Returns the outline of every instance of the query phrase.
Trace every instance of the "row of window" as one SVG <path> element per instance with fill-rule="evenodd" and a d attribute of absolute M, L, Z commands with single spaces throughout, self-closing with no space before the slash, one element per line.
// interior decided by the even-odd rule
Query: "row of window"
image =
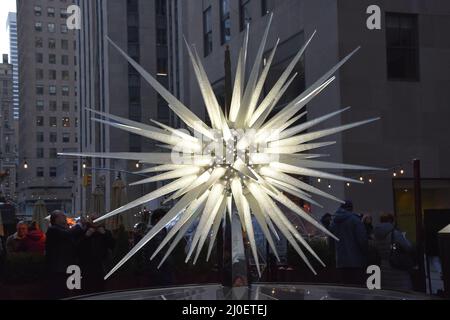
<path fill-rule="evenodd" d="M 53 112 L 57 112 L 58 110 L 58 106 L 56 101 L 52 100 L 53 101 L 49 101 L 48 110 L 48 111 Z M 43 100 L 37 100 L 36 103 L 36 111 L 41 112 L 45 111 L 45 104 Z M 61 105 L 61 111 L 66 112 L 70 112 L 70 103 L 67 101 L 63 101 Z M 78 111 L 78 108 L 76 104 L 74 106 L 74 112 Z"/>
<path fill-rule="evenodd" d="M 55 54 L 49 54 L 48 57 L 48 63 L 53 65 L 56 64 L 57 64 L 57 55 Z M 69 55 L 61 55 L 60 60 L 61 65 L 69 66 Z M 36 53 L 35 59 L 36 61 L 36 63 L 40 64 L 44 63 L 44 57 L 43 53 Z M 77 60 L 75 55 L 74 57 L 74 63 L 75 67 L 77 64 Z"/>
<path fill-rule="evenodd" d="M 419 37 L 418 14 L 393 13 L 389 12 L 386 15 L 386 38 L 387 60 L 387 70 L 388 78 L 392 80 L 399 80 L 418 81 L 420 77 Z M 229 41 L 231 36 L 230 0 L 220 0 L 220 5 L 221 43 L 223 44 Z M 203 29 L 204 55 L 207 56 L 213 51 L 212 7 L 210 6 L 203 12 Z M 239 0 L 239 8 L 240 30 L 244 30 L 247 23 L 251 22 L 250 5 L 252 0 Z M 261 4 L 262 16 L 274 10 L 275 0 L 261 0 Z"/>
<path fill-rule="evenodd" d="M 52 96 L 56 96 L 58 92 L 57 87 L 56 85 L 49 85 L 48 88 L 48 95 Z M 61 96 L 65 96 L 66 97 L 70 96 L 70 90 L 69 86 L 64 86 L 66 85 L 62 86 L 61 87 Z M 43 96 L 45 93 L 44 86 L 42 85 L 36 85 L 36 95 L 41 96 Z M 75 96 L 77 96 L 76 87 L 75 88 Z"/>
<path fill-rule="evenodd" d="M 44 178 L 45 176 L 45 168 L 43 167 L 37 167 L 36 170 L 36 177 L 39 178 Z M 57 171 L 57 167 L 49 167 L 49 171 L 48 174 L 50 178 L 56 178 L 58 174 Z M 72 166 L 73 174 L 76 175 L 78 174 L 78 165 L 76 161 L 74 161 Z"/>
<path fill-rule="evenodd" d="M 219 0 L 221 43 L 222 45 L 230 41 L 231 37 L 231 25 L 230 4 L 230 0 Z M 212 8 L 210 5 L 203 13 L 204 44 L 204 51 L 205 57 L 211 53 L 213 45 L 212 38 Z M 252 0 L 239 0 L 239 23 L 240 31 L 243 31 L 248 23 L 252 21 L 250 6 Z M 261 14 L 265 15 L 273 10 L 275 6 L 275 0 L 260 0 Z"/>
<path fill-rule="evenodd" d="M 71 126 L 71 119 L 68 117 L 63 117 L 61 120 L 61 124 L 63 128 L 70 128 Z M 44 117 L 42 116 L 37 116 L 36 119 L 36 126 L 39 127 L 44 127 L 45 123 Z M 57 117 L 49 117 L 49 126 L 52 127 L 56 128 L 58 126 L 57 124 L 58 122 Z M 75 127 L 78 127 L 78 119 L 75 119 Z"/>
<path fill-rule="evenodd" d="M 52 143 L 58 143 L 58 136 L 56 132 L 50 132 L 49 135 L 49 142 Z M 45 137 L 43 132 L 37 132 L 36 135 L 36 139 L 37 143 L 44 143 L 45 141 Z M 62 137 L 61 142 L 64 143 L 70 143 L 71 141 L 71 134 L 69 133 L 63 133 L 61 139 Z M 74 140 L 75 143 L 78 143 L 78 139 L 77 135 L 75 135 Z M 54 153 L 49 152 L 52 154 Z M 54 149 L 49 149 L 52 150 Z"/>
<path fill-rule="evenodd" d="M 55 23 L 48 23 L 47 26 L 47 31 L 50 33 L 55 33 L 56 31 L 56 27 Z M 35 31 L 38 32 L 42 32 L 43 30 L 43 23 L 38 21 L 39 22 L 35 22 Z M 60 31 L 63 35 L 64 34 L 68 33 L 68 29 L 67 24 L 61 24 L 60 27 Z"/>
<path fill-rule="evenodd" d="M 35 47 L 38 48 L 43 48 L 44 46 L 44 41 L 42 37 L 36 37 L 35 40 Z M 63 50 L 68 50 L 69 48 L 69 40 L 65 39 L 61 39 L 60 44 L 60 48 Z M 48 48 L 51 49 L 57 49 L 57 44 L 55 39 L 51 38 L 49 39 L 48 40 Z M 76 50 L 76 41 L 74 41 L 73 44 L 74 50 Z"/>
<path fill-rule="evenodd" d="M 48 80 L 61 80 L 66 81 L 70 80 L 70 72 L 67 70 L 63 70 L 60 72 L 61 76 L 60 79 L 57 79 L 57 74 L 59 73 L 55 70 L 51 69 L 52 70 L 48 70 Z M 36 69 L 36 80 L 44 80 L 45 77 L 44 73 L 45 75 L 44 69 Z M 77 80 L 76 73 L 75 71 L 75 76 L 74 80 Z"/>
<path fill-rule="evenodd" d="M 51 159 L 57 159 L 58 157 L 58 152 L 57 148 L 49 148 L 48 151 L 48 158 Z M 39 159 L 43 159 L 45 158 L 44 149 L 45 148 L 36 148 L 36 158 Z"/>
<path fill-rule="evenodd" d="M 45 176 L 45 168 L 43 167 L 37 167 L 36 170 L 36 177 L 39 178 L 44 178 Z M 52 178 L 56 178 L 57 176 L 57 168 L 55 167 L 50 167 L 49 170 L 49 177 Z"/>
<path fill-rule="evenodd" d="M 47 7 L 47 16 L 50 17 L 55 17 L 56 15 L 56 11 L 54 7 Z M 43 12 L 43 10 L 41 6 L 34 6 L 34 15 L 37 16 L 42 16 Z M 68 15 L 67 10 L 66 8 L 61 8 L 59 12 L 61 13 L 59 14 L 61 19 L 67 19 Z"/>

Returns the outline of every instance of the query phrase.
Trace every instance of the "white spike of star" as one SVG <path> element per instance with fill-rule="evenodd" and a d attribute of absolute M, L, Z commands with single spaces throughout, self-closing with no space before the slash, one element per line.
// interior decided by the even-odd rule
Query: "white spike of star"
<path fill-rule="evenodd" d="M 304 92 L 272 117 L 269 116 L 296 76 L 292 73 L 316 33 L 310 36 L 266 97 L 261 97 L 271 63 L 275 55 L 278 42 L 274 43 L 267 64 L 263 63 L 272 15 L 269 22 L 250 73 L 249 81 L 245 82 L 245 71 L 247 63 L 248 27 L 246 31 L 237 66 L 234 89 L 229 115 L 224 113 L 215 96 L 201 61 L 195 49 L 187 44 L 187 48 L 207 111 L 212 123 L 211 129 L 109 38 L 111 44 L 167 102 L 170 108 L 193 130 L 201 136 L 153 121 L 156 127 L 89 109 L 95 121 L 163 143 L 165 149 L 172 151 L 165 153 L 82 153 L 60 154 L 66 156 L 119 159 L 134 161 L 154 166 L 142 169 L 138 173 L 154 175 L 133 185 L 138 185 L 161 181 L 170 181 L 165 186 L 103 216 L 96 221 L 104 220 L 145 204 L 149 201 L 165 196 L 168 200 L 177 200 L 176 204 L 108 274 L 106 280 L 150 241 L 160 231 L 176 219 L 176 224 L 154 254 L 152 259 L 170 244 L 162 260 L 161 265 L 192 226 L 198 226 L 186 261 L 197 260 L 205 247 L 209 258 L 222 220 L 233 211 L 233 202 L 242 227 L 246 234 L 259 274 L 261 273 L 253 226 L 259 224 L 273 251 L 280 232 L 285 237 L 311 270 L 315 271 L 306 254 L 324 264 L 285 215 L 279 204 L 290 210 L 328 236 L 335 237 L 311 216 L 295 204 L 287 195 L 320 206 L 312 195 L 328 198 L 338 202 L 343 201 L 299 179 L 316 177 L 333 180 L 356 183 L 360 181 L 321 170 L 384 170 L 377 168 L 312 160 L 325 156 L 306 152 L 333 145 L 334 141 L 321 142 L 316 140 L 369 123 L 378 119 L 368 120 L 324 130 L 304 132 L 349 109 L 339 110 L 319 118 L 297 123 L 308 114 L 303 110 L 308 103 L 335 80 L 335 74 L 357 50 L 352 52 Z"/>

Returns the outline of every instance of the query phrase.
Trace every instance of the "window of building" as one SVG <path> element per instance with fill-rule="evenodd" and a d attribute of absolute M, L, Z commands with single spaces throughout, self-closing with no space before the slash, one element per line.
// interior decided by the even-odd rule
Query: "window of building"
<path fill-rule="evenodd" d="M 62 111 L 65 112 L 69 112 L 70 110 L 70 103 L 67 101 L 63 101 L 62 104 Z"/>
<path fill-rule="evenodd" d="M 43 63 L 43 54 L 41 53 L 36 53 L 36 63 Z"/>
<path fill-rule="evenodd" d="M 263 16 L 272 12 L 274 12 L 273 11 L 275 7 L 275 0 L 261 0 L 261 6 L 262 14 Z"/>
<path fill-rule="evenodd" d="M 56 49 L 56 43 L 55 39 L 49 39 L 48 42 L 48 48 L 51 49 Z"/>
<path fill-rule="evenodd" d="M 418 18 L 416 14 L 392 13 L 386 13 L 386 32 L 387 54 L 387 67 L 388 78 L 394 80 L 401 80 L 418 81 L 420 77 L 419 54 Z"/>
<path fill-rule="evenodd" d="M 38 116 L 37 118 L 36 116 L 36 126 L 39 127 L 43 127 L 44 125 L 44 118 L 42 116 Z"/>
<path fill-rule="evenodd" d="M 43 143 L 44 141 L 44 133 L 42 132 L 37 132 L 36 135 L 36 139 L 37 143 Z"/>
<path fill-rule="evenodd" d="M 58 153 L 56 148 L 50 148 L 49 151 L 49 158 L 52 159 L 56 159 L 57 157 L 57 153 Z"/>
<path fill-rule="evenodd" d="M 49 54 L 49 64 L 56 64 L 56 55 L 54 54 Z"/>
<path fill-rule="evenodd" d="M 44 111 L 44 101 L 42 100 L 37 100 L 36 103 L 36 110 L 39 111 Z"/>
<path fill-rule="evenodd" d="M 62 86 L 62 96 L 69 96 L 70 90 L 69 92 L 69 87 L 67 86 Z"/>
<path fill-rule="evenodd" d="M 56 178 L 57 176 L 57 168 L 55 167 L 50 167 L 49 170 L 49 177 L 52 178 Z"/>
<path fill-rule="evenodd" d="M 47 13 L 48 17 L 55 17 L 55 8 L 52 7 L 48 7 L 47 9 Z"/>
<path fill-rule="evenodd" d="M 204 11 L 203 16 L 203 22 L 204 42 L 204 55 L 207 56 L 211 53 L 213 49 L 212 28 L 212 23 L 211 19 L 212 11 L 211 6 Z"/>
<path fill-rule="evenodd" d="M 49 126 L 52 127 L 57 127 L 57 118 L 55 117 L 50 117 L 49 120 Z"/>
<path fill-rule="evenodd" d="M 52 99 L 49 103 L 49 110 L 52 112 L 56 112 L 57 110 L 57 102 L 53 100 Z"/>
<path fill-rule="evenodd" d="M 49 139 L 50 143 L 57 143 L 57 133 L 55 132 L 51 132 L 49 136 Z"/>
<path fill-rule="evenodd" d="M 63 70 L 61 73 L 62 80 L 66 80 L 64 81 L 70 80 L 69 71 L 67 70 Z"/>
<path fill-rule="evenodd" d="M 66 34 L 68 32 L 68 28 L 66 24 L 62 24 L 61 27 L 61 33 Z"/>
<path fill-rule="evenodd" d="M 61 57 L 61 61 L 62 65 L 68 65 L 69 63 L 69 56 L 67 55 L 62 55 Z"/>
<path fill-rule="evenodd" d="M 167 46 L 167 30 L 164 28 L 157 28 L 157 45 L 160 46 Z"/>
<path fill-rule="evenodd" d="M 53 23 L 48 23 L 48 32 L 50 33 L 54 33 L 55 31 L 55 24 Z"/>
<path fill-rule="evenodd" d="M 66 128 L 69 128 L 70 126 L 70 118 L 68 117 L 63 117 L 62 120 L 62 126 Z"/>
<path fill-rule="evenodd" d="M 44 95 L 44 86 L 40 85 L 37 85 L 36 88 L 36 95 Z"/>
<path fill-rule="evenodd" d="M 220 7 L 221 29 L 221 44 L 224 44 L 230 41 L 231 37 L 231 29 L 230 8 L 230 0 L 220 0 Z"/>
<path fill-rule="evenodd" d="M 67 44 L 69 43 L 68 40 L 62 39 L 61 42 L 61 48 L 64 50 L 68 50 L 69 45 Z"/>
<path fill-rule="evenodd" d="M 49 95 L 55 96 L 57 94 L 57 90 L 55 85 L 50 85 L 49 88 Z"/>
<path fill-rule="evenodd" d="M 60 9 L 60 17 L 63 19 L 67 19 L 68 15 L 67 10 L 65 8 L 61 8 L 63 9 Z"/>
<path fill-rule="evenodd" d="M 243 31 L 246 27 L 247 24 L 251 22 L 252 19 L 250 13 L 250 0 L 239 0 L 240 3 L 239 8 L 240 27 L 240 31 Z"/>
<path fill-rule="evenodd" d="M 38 48 L 43 48 L 43 41 L 42 37 L 36 37 L 35 40 L 35 47 Z"/>
<path fill-rule="evenodd" d="M 56 70 L 49 70 L 49 80 L 56 80 L 57 76 L 57 74 Z"/>
<path fill-rule="evenodd" d="M 40 32 L 42 32 L 42 22 L 35 22 L 35 31 Z"/>
<path fill-rule="evenodd" d="M 44 168 L 42 167 L 37 167 L 36 170 L 36 177 L 41 178 L 45 177 L 44 176 Z"/>
<path fill-rule="evenodd" d="M 73 175 L 76 175 L 74 176 L 78 175 L 78 163 L 77 161 L 73 161 L 72 168 Z"/>
<path fill-rule="evenodd" d="M 36 80 L 43 80 L 44 76 L 44 70 L 42 69 L 36 69 Z"/>
<path fill-rule="evenodd" d="M 156 0 L 156 11 L 157 15 L 164 16 L 166 15 L 166 0 Z"/>
<path fill-rule="evenodd" d="M 42 10 L 41 6 L 35 6 L 34 8 L 34 12 L 35 16 L 41 16 L 42 14 Z"/>
<path fill-rule="evenodd" d="M 62 142 L 65 143 L 70 143 L 70 133 L 63 133 Z"/>
<path fill-rule="evenodd" d="M 167 76 L 168 70 L 168 63 L 167 58 L 158 58 L 157 61 L 157 72 L 159 76 Z"/>
<path fill-rule="evenodd" d="M 39 159 L 43 159 L 44 157 L 44 149 L 42 148 L 37 148 L 36 151 L 36 158 Z"/>

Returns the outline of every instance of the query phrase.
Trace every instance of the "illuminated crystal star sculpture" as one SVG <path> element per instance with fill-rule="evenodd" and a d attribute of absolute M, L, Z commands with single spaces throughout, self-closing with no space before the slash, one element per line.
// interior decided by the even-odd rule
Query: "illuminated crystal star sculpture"
<path fill-rule="evenodd" d="M 261 273 L 254 233 L 253 217 L 259 225 L 274 253 L 278 257 L 274 239 L 279 239 L 278 232 L 282 233 L 311 270 L 316 274 L 304 250 L 325 266 L 321 260 L 281 210 L 279 204 L 292 211 L 330 237 L 338 239 L 286 195 L 295 197 L 312 204 L 320 206 L 311 196 L 316 195 L 343 203 L 343 201 L 291 175 L 356 183 L 363 182 L 321 171 L 325 169 L 354 170 L 382 170 L 377 168 L 319 161 L 315 160 L 325 155 L 306 153 L 332 144 L 336 142 L 313 142 L 319 139 L 378 120 L 374 119 L 314 132 L 305 132 L 315 126 L 344 112 L 347 108 L 310 121 L 299 121 L 307 115 L 302 111 L 309 102 L 335 80 L 334 74 L 358 49 L 351 53 L 310 87 L 272 117 L 276 106 L 296 76 L 293 72 L 314 35 L 303 46 L 267 95 L 262 99 L 261 94 L 277 49 L 278 41 L 267 60 L 263 57 L 272 19 L 271 15 L 247 82 L 245 82 L 249 28 L 247 28 L 238 61 L 231 104 L 229 114 L 225 114 L 220 106 L 195 48 L 187 45 L 188 51 L 212 126 L 208 126 L 121 49 L 109 39 L 111 43 L 155 90 L 166 100 L 170 108 L 195 134 L 152 121 L 156 126 L 147 125 L 93 110 L 88 110 L 99 117 L 92 120 L 163 143 L 162 147 L 172 151 L 165 153 L 102 153 L 60 154 L 67 156 L 131 160 L 154 166 L 139 172 L 157 175 L 131 185 L 137 185 L 173 180 L 160 188 L 101 217 L 96 223 L 165 196 L 167 201 L 177 200 L 176 204 L 110 272 L 105 278 L 109 277 L 169 224 L 174 224 L 152 258 L 168 245 L 168 249 L 160 264 L 164 262 L 192 226 L 197 227 L 185 262 L 193 259 L 194 265 L 208 240 L 207 260 L 209 259 L 222 220 L 227 213 L 232 215 L 234 202 L 243 229 L 246 233 L 259 274 Z"/>

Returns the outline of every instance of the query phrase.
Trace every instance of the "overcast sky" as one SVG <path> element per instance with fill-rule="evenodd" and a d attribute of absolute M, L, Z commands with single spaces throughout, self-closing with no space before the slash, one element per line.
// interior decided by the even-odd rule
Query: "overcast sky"
<path fill-rule="evenodd" d="M 9 39 L 8 35 L 6 31 L 6 25 L 7 17 L 9 12 L 16 12 L 16 0 L 0 0 L 1 1 L 0 10 L 0 54 L 7 53 L 9 53 Z"/>

